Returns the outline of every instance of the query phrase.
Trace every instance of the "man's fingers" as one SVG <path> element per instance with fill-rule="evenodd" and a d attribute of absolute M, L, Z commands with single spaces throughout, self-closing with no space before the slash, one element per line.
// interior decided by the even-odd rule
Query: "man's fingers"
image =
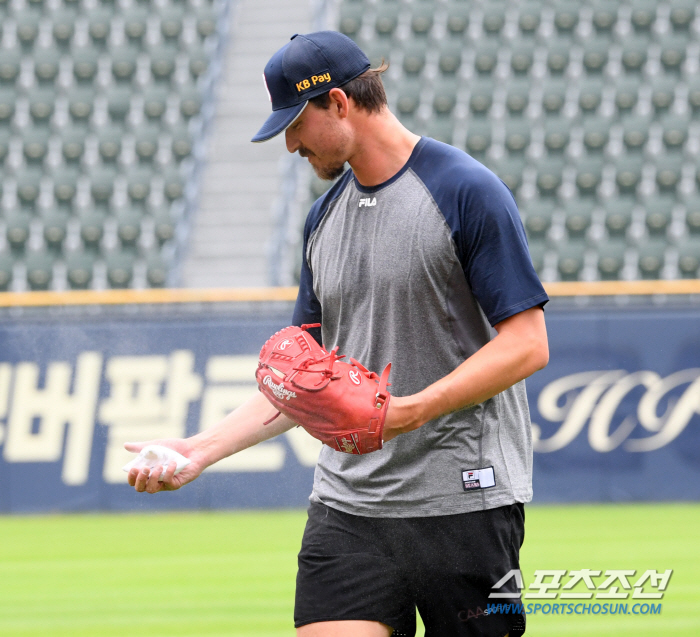
<path fill-rule="evenodd" d="M 177 463 L 172 461 L 166 465 L 166 470 L 163 478 L 161 482 L 163 489 L 173 489 L 172 481 L 177 467 Z"/>
<path fill-rule="evenodd" d="M 162 484 L 159 479 L 163 471 L 163 465 L 158 465 L 152 469 L 146 485 L 146 491 L 149 493 L 155 493 L 162 490 Z"/>
<path fill-rule="evenodd" d="M 128 451 L 133 453 L 137 453 L 141 451 L 144 447 L 151 443 L 148 442 L 124 442 L 124 448 Z"/>
<path fill-rule="evenodd" d="M 136 481 L 140 471 L 136 468 L 132 468 L 129 472 L 127 477 L 128 483 L 129 485 L 133 487 L 136 485 Z"/>
<path fill-rule="evenodd" d="M 136 477 L 134 486 L 137 492 L 144 492 L 146 489 L 147 483 L 149 479 L 151 471 L 149 468 L 142 468 L 138 473 Z"/>

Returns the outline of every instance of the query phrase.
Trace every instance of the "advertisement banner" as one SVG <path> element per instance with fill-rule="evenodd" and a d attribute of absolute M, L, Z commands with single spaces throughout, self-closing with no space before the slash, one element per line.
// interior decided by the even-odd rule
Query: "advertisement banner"
<path fill-rule="evenodd" d="M 256 391 L 254 375 L 259 349 L 269 335 L 288 324 L 288 316 L 221 315 L 214 314 L 84 318 L 53 321 L 30 318 L 0 322 L 0 512 L 306 506 L 320 444 L 299 428 L 211 466 L 199 480 L 177 492 L 139 497 L 127 486 L 122 468 L 133 456 L 122 449 L 125 441 L 192 435 L 212 425 Z M 527 381 L 533 427 L 535 502 L 662 500 L 696 499 L 700 498 L 700 315 L 699 311 L 654 309 L 553 311 L 547 313 L 551 363 Z"/>

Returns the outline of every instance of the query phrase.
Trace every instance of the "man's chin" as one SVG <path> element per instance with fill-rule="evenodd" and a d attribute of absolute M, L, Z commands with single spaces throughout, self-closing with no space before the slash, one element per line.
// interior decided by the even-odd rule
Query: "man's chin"
<path fill-rule="evenodd" d="M 340 177 L 345 171 L 345 165 L 343 164 L 336 166 L 315 166 L 312 164 L 314 171 L 319 178 L 323 180 L 332 181 Z"/>

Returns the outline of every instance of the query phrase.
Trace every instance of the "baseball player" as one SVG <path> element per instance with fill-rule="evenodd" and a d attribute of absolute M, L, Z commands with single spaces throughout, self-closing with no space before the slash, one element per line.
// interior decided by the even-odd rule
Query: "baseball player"
<path fill-rule="evenodd" d="M 524 379 L 547 364 L 549 354 L 542 307 L 548 299 L 534 271 L 513 195 L 494 174 L 462 151 L 406 130 L 388 109 L 380 72 L 351 40 L 334 31 L 295 36 L 271 58 L 263 73 L 274 111 L 252 141 L 262 142 L 284 132 L 288 151 L 306 157 L 319 177 L 339 180 L 312 207 L 306 222 L 300 285 L 293 324 L 322 324 L 310 332 L 329 349 L 336 346 L 374 371 L 392 362 L 390 401 L 384 425 L 384 448 L 365 455 L 349 455 L 324 446 L 318 461 L 299 561 L 294 619 L 298 637 L 378 637 L 415 635 L 417 608 L 431 637 L 523 635 L 524 615 L 484 614 L 493 585 L 519 566 L 519 552 L 524 536 L 524 503 L 531 501 L 532 444 Z M 258 394 L 211 429 L 189 439 L 159 441 L 193 460 L 176 476 L 174 465 L 149 471 L 133 469 L 127 479 L 139 491 L 173 490 L 197 477 L 207 465 L 295 426 Z M 513 578 L 498 591 L 512 596 L 498 602 L 520 600 Z M 126 445 L 133 452 L 148 443 Z"/>

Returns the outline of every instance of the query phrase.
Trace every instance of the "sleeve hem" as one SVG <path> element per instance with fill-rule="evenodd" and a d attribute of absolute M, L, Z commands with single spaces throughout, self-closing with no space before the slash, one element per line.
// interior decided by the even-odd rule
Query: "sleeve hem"
<path fill-rule="evenodd" d="M 542 306 L 550 300 L 545 291 L 535 296 L 531 297 L 512 306 L 511 306 L 495 316 L 489 318 L 489 322 L 493 326 L 514 315 L 537 306 Z"/>

